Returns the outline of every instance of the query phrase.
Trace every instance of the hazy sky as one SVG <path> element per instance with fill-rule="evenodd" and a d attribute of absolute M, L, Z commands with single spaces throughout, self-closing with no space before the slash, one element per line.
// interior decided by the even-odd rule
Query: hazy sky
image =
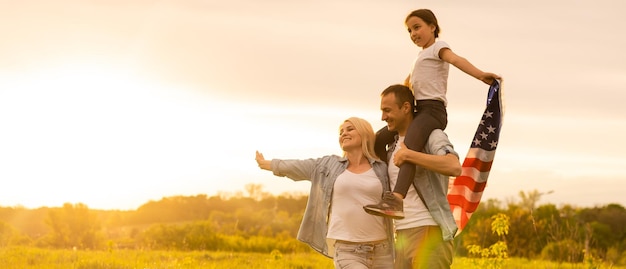
<path fill-rule="evenodd" d="M 448 42 L 453 50 L 483 70 L 502 74 L 505 111 L 499 146 L 483 199 L 495 198 L 504 201 L 516 198 L 520 191 L 550 192 L 540 202 L 589 206 L 619 203 L 625 206 L 626 144 L 626 70 L 624 0 L 433 1 L 327 0 L 305 1 L 256 0 L 206 1 L 97 0 L 0 0 L 0 183 L 0 206 L 61 206 L 64 202 L 79 203 L 98 209 L 134 209 L 146 202 L 168 196 L 242 192 L 246 183 L 263 184 L 265 192 L 308 192 L 308 182 L 293 182 L 257 168 L 253 151 L 262 151 L 267 158 L 307 158 L 339 153 L 338 125 L 351 115 L 366 118 L 377 129 L 384 126 L 379 113 L 379 93 L 389 85 L 403 82 L 419 49 L 411 42 L 403 23 L 406 15 L 416 8 L 429 8 L 437 15 L 442 31 L 439 39 Z M 466 153 L 483 110 L 487 86 L 451 66 L 448 99 L 449 124 L 446 131 L 462 157 Z"/>

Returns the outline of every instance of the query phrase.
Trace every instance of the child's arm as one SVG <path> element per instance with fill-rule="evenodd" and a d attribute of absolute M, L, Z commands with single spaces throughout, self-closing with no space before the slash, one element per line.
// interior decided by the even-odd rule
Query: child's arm
<path fill-rule="evenodd" d="M 493 73 L 485 72 L 482 71 L 473 65 L 466 59 L 458 55 L 457 55 L 448 48 L 444 48 L 439 51 L 439 55 L 440 59 L 453 65 L 462 71 L 475 78 L 482 81 L 487 84 L 491 85 L 495 79 L 500 79 L 500 76 Z"/>
<path fill-rule="evenodd" d="M 451 153 L 444 155 L 436 155 L 419 152 L 408 149 L 403 143 L 401 143 L 397 152 L 395 153 L 393 163 L 399 167 L 402 163 L 407 162 L 420 166 L 424 168 L 444 175 L 453 176 L 459 176 L 461 173 L 461 166 L 458 157 Z"/>

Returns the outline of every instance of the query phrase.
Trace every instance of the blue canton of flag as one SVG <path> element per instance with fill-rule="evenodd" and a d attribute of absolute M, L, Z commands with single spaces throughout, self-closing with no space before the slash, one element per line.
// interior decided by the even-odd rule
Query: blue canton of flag
<path fill-rule="evenodd" d="M 500 89 L 499 84 L 496 80 L 495 86 L 491 87 L 488 95 L 487 108 L 482 117 L 471 146 L 481 148 L 484 150 L 495 150 L 498 142 L 501 124 L 501 116 L 500 95 L 499 93 Z"/>

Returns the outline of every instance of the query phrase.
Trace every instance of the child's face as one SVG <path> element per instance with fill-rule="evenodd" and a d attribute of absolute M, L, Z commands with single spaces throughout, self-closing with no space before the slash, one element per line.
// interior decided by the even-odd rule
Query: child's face
<path fill-rule="evenodd" d="M 434 33 L 436 27 L 434 25 L 430 25 L 426 23 L 420 18 L 416 16 L 412 16 L 407 20 L 406 25 L 412 41 L 418 46 L 423 48 L 427 48 L 435 42 L 435 38 Z"/>

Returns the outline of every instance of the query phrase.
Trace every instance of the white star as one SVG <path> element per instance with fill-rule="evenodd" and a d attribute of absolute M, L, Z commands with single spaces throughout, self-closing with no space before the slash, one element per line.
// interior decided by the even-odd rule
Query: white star
<path fill-rule="evenodd" d="M 480 145 L 481 143 L 481 141 L 477 139 L 476 139 L 472 142 L 476 145 Z"/>
<path fill-rule="evenodd" d="M 480 121 L 480 125 L 484 125 L 484 123 L 485 121 L 481 119 Z"/>
<path fill-rule="evenodd" d="M 496 128 L 490 125 L 490 126 L 487 127 L 488 131 L 488 133 L 495 133 L 495 130 Z"/>
<path fill-rule="evenodd" d="M 493 141 L 490 143 L 488 144 L 492 147 L 490 148 L 496 148 L 497 144 L 497 141 Z"/>
<path fill-rule="evenodd" d="M 491 118 L 493 116 L 493 112 L 490 112 L 488 111 L 484 113 L 484 116 L 487 118 Z"/>
<path fill-rule="evenodd" d="M 488 134 L 483 133 L 485 132 L 481 132 L 480 135 L 482 139 L 487 139 L 488 135 Z"/>

